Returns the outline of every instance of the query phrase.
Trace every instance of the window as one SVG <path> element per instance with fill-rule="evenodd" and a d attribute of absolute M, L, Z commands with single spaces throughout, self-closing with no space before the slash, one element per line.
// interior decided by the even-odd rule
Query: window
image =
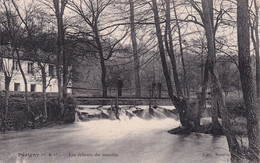
<path fill-rule="evenodd" d="M 52 92 L 52 85 L 49 85 L 49 91 Z"/>
<path fill-rule="evenodd" d="M 31 84 L 31 92 L 35 92 L 36 90 L 36 84 Z"/>
<path fill-rule="evenodd" d="M 32 62 L 28 62 L 28 74 L 33 74 L 33 63 Z"/>
<path fill-rule="evenodd" d="M 20 83 L 14 83 L 14 91 L 20 91 Z"/>
<path fill-rule="evenodd" d="M 18 61 L 14 61 L 13 66 L 14 71 L 15 70 L 19 70 L 19 68 Z"/>
<path fill-rule="evenodd" d="M 0 70 L 3 70 L 3 61 L 4 60 L 0 59 Z"/>
<path fill-rule="evenodd" d="M 49 76 L 54 76 L 54 65 L 49 65 Z"/>

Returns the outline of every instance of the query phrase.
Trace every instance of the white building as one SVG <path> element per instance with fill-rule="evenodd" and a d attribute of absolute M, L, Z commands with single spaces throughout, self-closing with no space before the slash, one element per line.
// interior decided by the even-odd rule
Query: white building
<path fill-rule="evenodd" d="M 10 58 L 2 58 L 2 62 L 0 66 L 0 91 L 4 90 L 5 88 L 5 78 L 3 69 L 3 65 L 9 72 L 13 72 L 13 75 L 11 79 L 10 86 L 10 91 L 17 91 L 17 92 L 21 91 L 21 92 L 25 91 L 25 88 L 23 78 L 21 73 L 19 69 L 19 66 L 17 60 Z M 28 92 L 42 92 L 42 77 L 40 69 L 37 63 L 37 62 L 26 60 L 21 60 L 21 66 L 23 70 L 26 77 L 27 81 Z M 48 85 L 46 92 L 53 93 L 57 93 L 58 91 L 58 83 L 56 75 L 55 65 L 51 63 L 43 63 L 45 66 L 47 86 Z M 71 89 L 68 89 L 68 93 L 72 93 Z M 68 86 L 72 86 L 70 81 Z"/>

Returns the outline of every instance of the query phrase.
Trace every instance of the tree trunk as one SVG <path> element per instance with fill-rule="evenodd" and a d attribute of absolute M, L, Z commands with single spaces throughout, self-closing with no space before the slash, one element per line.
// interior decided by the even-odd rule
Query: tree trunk
<path fill-rule="evenodd" d="M 213 88 L 215 87 L 212 82 L 211 91 L 212 89 L 211 102 L 211 114 L 213 126 L 213 132 L 217 132 L 219 130 L 220 124 L 218 120 L 218 112 L 219 108 L 218 103 L 219 98 L 217 92 L 215 91 L 217 90 Z M 224 96 L 223 99 L 224 101 Z"/>
<path fill-rule="evenodd" d="M 228 116 L 228 112 L 222 92 L 218 75 L 215 69 L 216 56 L 215 53 L 215 45 L 212 18 L 211 14 L 212 15 L 211 11 L 213 7 L 212 2 L 212 0 L 202 0 L 203 18 L 203 22 L 206 34 L 208 51 L 209 67 L 209 71 L 211 75 L 212 93 L 214 100 L 213 102 L 215 111 L 216 111 L 218 107 L 220 110 L 223 125 L 223 129 L 226 136 L 229 147 L 229 150 L 231 154 L 231 158 L 232 162 L 237 162 L 239 159 L 240 154 L 239 145 L 235 137 L 235 135 L 232 131 L 232 128 L 230 120 Z M 215 126 L 219 126 L 218 120 L 213 115 L 212 120 L 214 117 L 215 124 L 214 122 L 213 127 Z"/>
<path fill-rule="evenodd" d="M 62 86 L 63 84 L 62 88 L 62 92 L 63 104 L 64 104 L 67 97 L 67 93 L 68 77 L 68 62 L 67 55 L 65 51 L 65 31 L 63 23 L 63 19 L 61 16 L 60 20 L 61 28 L 60 26 L 61 34 L 61 46 L 62 44 L 61 48 L 62 58 L 63 66 L 62 64 L 63 75 L 62 79 L 63 81 Z"/>
<path fill-rule="evenodd" d="M 53 0 L 54 4 L 55 11 L 57 22 L 58 29 L 58 33 L 56 43 L 57 47 L 56 52 L 57 63 L 56 66 L 56 70 L 58 85 L 58 106 L 59 106 L 61 110 L 61 114 L 62 114 L 62 110 L 61 106 L 62 108 L 61 101 L 62 97 L 61 92 L 61 74 L 60 70 L 61 66 L 61 37 L 60 39 L 61 35 L 61 27 L 60 23 L 61 25 L 60 18 L 60 5 L 59 0 Z"/>
<path fill-rule="evenodd" d="M 207 59 L 205 64 L 203 61 L 203 59 L 204 47 L 205 49 L 204 44 L 202 40 L 202 44 L 201 59 L 200 57 L 201 61 L 201 91 L 198 97 L 199 103 L 199 105 L 196 117 L 196 126 L 199 127 L 200 125 L 200 118 L 201 120 L 203 110 L 206 105 L 206 97 L 208 84 L 209 76 L 209 66 L 208 68 L 209 62 L 208 64 L 209 60 L 207 55 Z M 204 67 L 203 65 L 204 63 Z"/>
<path fill-rule="evenodd" d="M 60 48 L 60 44 L 57 38 L 57 43 L 58 41 L 57 46 L 58 44 L 57 49 L 57 53 L 56 51 L 57 58 L 56 71 L 57 75 L 58 87 L 58 105 L 60 109 L 60 113 L 62 116 L 63 112 L 63 106 L 61 101 L 62 99 L 62 93 L 61 78 L 61 70 L 60 72 L 61 67 L 61 63 Z"/>
<path fill-rule="evenodd" d="M 63 15 L 65 7 L 67 2 L 63 0 L 59 1 L 61 0 L 53 0 L 57 22 L 58 31 L 57 42 L 56 40 L 57 47 L 56 52 L 57 62 L 56 69 L 58 84 L 58 104 L 60 108 L 60 111 L 61 117 L 64 113 L 64 106 L 63 93 L 62 83 L 61 74 L 62 53 L 64 50 L 64 38 L 65 33 L 63 21 Z"/>
<path fill-rule="evenodd" d="M 62 66 L 63 70 L 63 85 L 62 89 L 63 89 L 62 91 L 64 100 L 66 100 L 67 96 L 67 92 L 68 78 L 68 64 L 66 52 L 63 50 L 62 55 L 63 53 L 63 68 Z"/>
<path fill-rule="evenodd" d="M 208 0 L 208 11 L 206 11 L 208 13 L 203 13 L 205 14 L 203 23 L 206 30 L 207 31 L 210 32 L 213 38 L 213 42 L 211 42 L 207 41 L 208 50 L 209 51 L 207 52 L 214 56 L 212 56 L 212 63 L 210 63 L 210 65 L 212 64 L 212 68 L 214 72 L 216 60 L 216 56 L 215 43 L 215 32 L 214 23 L 213 0 Z M 217 105 L 217 101 L 213 101 L 218 99 L 218 97 L 215 97 L 217 93 L 213 92 L 215 90 L 212 88 L 211 102 L 212 102 L 211 108 L 212 114 L 213 131 L 214 133 L 214 130 L 218 131 L 220 126 L 220 124 L 218 120 L 218 112 L 219 108 Z M 207 38 L 207 40 L 211 40 L 211 38 Z M 216 74 L 218 80 L 218 74 Z M 205 94 L 206 96 L 207 90 L 204 91 L 206 91 Z M 213 45 L 209 45 L 209 43 L 211 44 Z M 205 11 L 204 9 L 203 12 L 205 12 Z M 207 35 L 207 33 L 206 31 L 206 35 Z M 213 87 L 213 86 L 214 85 L 210 86 Z M 207 14 L 209 15 L 206 15 Z M 208 19 L 210 20 L 207 20 Z M 211 46 L 213 47 L 210 47 Z"/>
<path fill-rule="evenodd" d="M 184 58 L 184 56 L 182 42 L 182 38 L 181 31 L 178 19 L 177 14 L 175 3 L 175 0 L 172 0 L 174 13 L 176 21 L 176 25 L 178 30 L 178 34 L 179 40 L 178 38 L 180 50 L 181 59 L 183 71 L 183 79 L 184 85 L 183 89 L 184 87 L 183 91 L 184 89 L 184 94 L 186 93 L 188 100 L 189 98 L 189 89 L 187 81 L 187 76 L 185 63 Z M 167 7 L 169 11 L 170 8 L 171 7 Z M 167 1 L 166 5 L 169 6 L 167 5 L 168 3 Z"/>
<path fill-rule="evenodd" d="M 159 16 L 158 11 L 157 4 L 156 0 L 152 0 L 153 5 L 154 21 L 155 21 L 156 33 L 158 42 L 158 46 L 160 54 L 161 61 L 163 70 L 163 72 L 166 82 L 168 93 L 169 96 L 173 104 L 176 108 L 178 111 L 180 115 L 180 119 L 182 126 L 188 129 L 192 127 L 192 124 L 190 120 L 187 116 L 187 112 L 188 104 L 186 100 L 181 98 L 176 98 L 178 97 L 174 96 L 173 91 L 170 74 L 169 75 L 169 70 L 167 64 L 165 54 L 163 43 L 163 40 L 161 32 Z"/>
<path fill-rule="evenodd" d="M 260 97 L 260 62 L 259 45 L 259 31 L 258 33 L 259 26 L 258 28 L 259 24 L 259 7 L 257 3 L 257 0 L 254 0 L 255 14 L 255 25 L 251 27 L 251 34 L 252 40 L 254 47 L 256 58 L 256 87 L 258 100 Z"/>
<path fill-rule="evenodd" d="M 2 114 L 2 125 L 1 123 L 4 132 L 5 128 L 6 130 L 6 124 L 7 116 L 9 108 L 9 90 L 11 79 L 11 77 L 7 76 L 6 74 L 5 77 L 5 95 L 4 106 Z"/>
<path fill-rule="evenodd" d="M 212 90 L 216 95 L 215 94 L 216 100 L 216 104 L 219 109 L 220 107 L 220 112 L 222 120 L 222 128 L 226 136 L 230 153 L 231 155 L 231 162 L 234 163 L 238 163 L 242 160 L 240 160 L 241 154 L 240 147 L 237 140 L 235 135 L 232 129 L 232 125 L 230 119 L 229 115 L 228 117 L 228 112 L 224 99 L 221 89 L 221 86 L 219 81 L 217 77 L 215 71 L 212 75 L 211 73 L 212 89 L 214 90 Z"/>
<path fill-rule="evenodd" d="M 206 107 L 206 100 L 207 88 L 209 77 L 209 72 L 208 68 L 209 70 L 208 63 L 209 65 L 208 61 L 209 63 L 208 56 L 207 58 L 204 68 L 205 66 L 203 76 L 204 76 L 202 80 L 201 89 L 201 91 L 199 99 L 199 105 L 197 114 L 196 119 L 196 125 L 197 127 L 200 126 L 200 121 L 204 107 L 205 105 Z"/>
<path fill-rule="evenodd" d="M 47 119 L 48 117 L 47 106 L 47 102 L 46 89 L 46 84 L 44 88 L 43 86 L 43 92 L 42 90 L 43 96 L 43 100 L 44 114 L 44 118 Z"/>
<path fill-rule="evenodd" d="M 102 87 L 103 93 L 103 97 L 107 97 L 107 91 L 106 76 L 106 68 L 104 59 L 102 59 L 104 58 L 100 59 L 101 68 L 102 74 L 101 79 L 102 77 L 101 81 L 102 79 Z"/>
<path fill-rule="evenodd" d="M 252 162 L 259 162 L 259 128 L 258 113 L 258 108 L 255 95 L 255 91 L 254 87 L 253 80 L 252 70 L 250 66 L 250 40 L 249 25 L 249 21 L 248 0 L 238 0 L 237 3 L 237 24 L 238 44 L 239 66 L 241 84 L 242 88 L 245 107 L 245 108 L 247 112 L 247 126 L 249 145 L 250 155 L 251 153 L 250 158 Z"/>
<path fill-rule="evenodd" d="M 157 40 L 158 38 L 158 43 L 162 65 L 164 77 L 165 77 L 166 83 L 168 90 L 169 97 L 170 97 L 174 105 L 178 104 L 177 103 L 177 96 L 176 98 L 173 94 L 173 90 L 172 86 L 171 79 L 169 72 L 169 71 L 166 60 L 165 53 L 164 49 L 162 36 L 161 31 L 159 17 L 158 11 L 157 4 L 156 0 L 152 0 L 153 6 L 154 17 L 156 30 Z"/>
<path fill-rule="evenodd" d="M 170 58 L 172 67 L 174 80 L 175 84 L 176 91 L 177 93 L 177 97 L 183 97 L 183 94 L 181 88 L 180 81 L 179 81 L 177 69 L 175 57 L 173 47 L 173 43 L 171 31 L 170 19 L 171 21 L 170 14 L 170 0 L 165 0 L 166 6 L 166 24 L 165 43 L 168 54 Z M 168 40 L 169 38 L 169 42 Z"/>
<path fill-rule="evenodd" d="M 95 40 L 97 44 L 100 60 L 102 74 L 101 75 L 101 81 L 102 85 L 103 97 L 107 97 L 107 91 L 106 76 L 106 68 L 104 56 L 103 51 L 102 43 L 101 43 L 99 35 L 98 30 L 97 24 L 96 23 L 93 29 L 93 30 L 95 34 Z"/>
<path fill-rule="evenodd" d="M 44 117 L 46 119 L 48 118 L 47 107 L 47 101 L 46 92 L 47 86 L 46 75 L 45 66 L 38 62 L 39 67 L 41 68 L 42 80 L 42 91 L 43 99 Z"/>
<path fill-rule="evenodd" d="M 27 80 L 24 72 L 21 65 L 20 56 L 18 49 L 15 49 L 17 55 L 17 59 L 20 72 L 21 72 L 24 83 L 25 89 L 25 97 L 26 107 L 26 111 L 28 112 L 30 111 L 28 97 L 28 89 Z"/>
<path fill-rule="evenodd" d="M 129 0 L 130 8 L 130 20 L 131 26 L 130 24 L 131 30 L 131 37 L 133 50 L 134 62 L 134 68 L 135 84 L 135 95 L 136 97 L 140 97 L 141 95 L 141 89 L 140 80 L 139 63 L 138 50 L 137 45 L 136 34 L 134 20 L 134 4 L 133 0 Z"/>

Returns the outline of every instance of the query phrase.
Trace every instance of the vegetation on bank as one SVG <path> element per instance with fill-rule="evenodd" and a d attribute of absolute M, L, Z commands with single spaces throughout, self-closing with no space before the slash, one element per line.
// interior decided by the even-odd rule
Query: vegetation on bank
<path fill-rule="evenodd" d="M 1 115 L 0 120 L 1 124 L 0 131 L 14 131 L 30 129 L 41 128 L 54 125 L 56 124 L 71 123 L 75 121 L 75 113 L 76 101 L 72 97 L 68 97 L 65 103 L 65 109 L 64 114 L 61 114 L 58 105 L 58 100 L 50 93 L 47 102 L 47 106 L 48 118 L 45 118 L 44 113 L 45 112 L 43 104 L 43 99 L 41 93 L 33 93 L 29 94 L 29 112 L 26 108 L 26 105 L 24 99 L 24 93 L 12 93 L 9 97 L 9 104 L 8 108 L 9 108 L 8 112 L 3 116 L 3 110 L 4 104 L 3 99 L 3 92 L 1 92 L 1 98 L 0 105 Z M 4 123 L 3 121 L 5 115 L 6 116 Z"/>
<path fill-rule="evenodd" d="M 247 131 L 246 124 L 247 126 L 246 116 L 246 112 L 244 108 L 243 103 L 241 100 L 230 100 L 226 102 L 226 103 L 228 110 L 228 114 L 227 114 L 231 121 L 232 129 L 235 134 L 236 135 L 241 136 L 245 136 L 247 135 Z M 199 126 L 194 127 L 190 128 L 186 128 L 182 126 L 173 129 L 168 131 L 169 133 L 174 134 L 181 134 L 179 135 L 186 134 L 190 134 L 194 132 L 201 133 L 216 135 L 225 135 L 221 126 L 217 127 L 216 128 L 212 122 L 211 115 L 208 116 L 210 117 L 205 117 L 201 118 L 205 121 L 201 121 Z M 220 113 L 218 113 L 218 116 L 220 124 L 222 125 L 222 122 Z M 209 113 L 212 114 L 212 113 L 213 112 Z"/>

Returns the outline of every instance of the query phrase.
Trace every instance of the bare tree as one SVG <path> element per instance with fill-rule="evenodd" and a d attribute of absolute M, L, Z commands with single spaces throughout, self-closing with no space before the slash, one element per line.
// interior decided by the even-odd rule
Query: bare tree
<path fill-rule="evenodd" d="M 181 59 L 183 71 L 183 79 L 184 85 L 183 90 L 184 88 L 184 95 L 186 92 L 186 94 L 189 99 L 189 90 L 187 80 L 187 76 L 185 63 L 184 59 L 183 44 L 183 40 L 182 38 L 180 26 L 177 14 L 175 0 L 172 0 L 174 15 L 176 20 L 176 24 L 178 33 L 178 38 L 180 50 Z M 167 7 L 168 2 L 166 3 Z"/>
<path fill-rule="evenodd" d="M 176 108 L 178 111 L 180 116 L 180 120 L 183 128 L 188 130 L 192 130 L 193 128 L 194 121 L 192 117 L 190 116 L 191 112 L 187 111 L 190 107 L 188 103 L 183 97 L 181 89 L 179 88 L 177 92 L 177 98 L 173 93 L 173 89 L 171 79 L 168 68 L 165 53 L 165 49 L 163 43 L 163 39 L 161 31 L 159 14 L 158 11 L 157 2 L 156 0 L 152 0 L 152 4 L 151 4 L 154 15 L 154 23 L 156 30 L 156 34 L 158 42 L 158 47 L 160 54 L 161 62 L 166 83 L 168 92 L 168 94 L 173 104 Z M 169 50 L 171 50 L 170 47 Z M 169 31 L 169 26 L 168 29 Z"/>
<path fill-rule="evenodd" d="M 250 156 L 249 159 L 253 162 L 259 162 L 259 122 L 258 118 L 259 112 L 259 107 L 257 104 L 254 87 L 253 80 L 252 70 L 250 64 L 250 42 L 249 21 L 250 17 L 249 16 L 248 4 L 248 0 L 237 0 L 237 33 L 238 45 L 239 65 L 240 77 L 242 88 L 245 108 L 247 112 L 247 126 L 249 145 Z"/>
<path fill-rule="evenodd" d="M 133 0 L 129 0 L 130 8 L 130 18 L 131 36 L 133 52 L 134 60 L 134 69 L 135 81 L 136 97 L 140 97 L 141 95 L 141 91 L 140 76 L 139 65 L 140 67 L 139 61 L 138 52 L 136 36 L 135 26 L 134 21 L 135 21 L 134 4 Z"/>
<path fill-rule="evenodd" d="M 10 48 L 8 48 L 8 45 L 0 45 L 1 46 L 3 46 L 0 49 L 1 49 L 0 60 L 0 70 L 2 70 L 4 74 L 5 86 L 5 94 L 4 103 L 4 107 L 2 111 L 2 122 L 1 126 L 3 130 L 3 131 L 7 128 L 6 123 L 6 121 L 9 109 L 9 93 L 10 83 L 14 75 L 15 75 L 14 70 L 15 61 L 14 56 L 14 51 Z"/>
<path fill-rule="evenodd" d="M 101 80 L 103 93 L 103 97 L 107 97 L 107 81 L 106 77 L 107 75 L 107 71 L 105 61 L 109 60 L 112 56 L 115 50 L 116 45 L 122 40 L 125 38 L 128 32 L 125 33 L 120 39 L 116 39 L 114 40 L 110 38 L 104 39 L 103 37 L 105 36 L 100 33 L 106 29 L 114 27 L 113 26 L 113 25 L 106 27 L 102 28 L 100 24 L 101 18 L 101 14 L 103 14 L 107 8 L 113 4 L 115 0 L 100 0 L 102 1 L 96 0 L 81 0 L 77 3 L 76 1 L 71 1 L 70 5 L 70 9 L 74 11 L 86 24 L 88 26 L 85 26 L 85 31 L 80 31 L 80 33 L 84 33 L 89 38 L 94 41 L 87 42 L 97 51 L 98 56 L 95 57 L 99 59 L 99 60 L 101 68 Z M 105 35 L 107 36 L 112 36 L 111 34 L 121 25 L 115 25 L 115 28 L 110 31 Z"/>
<path fill-rule="evenodd" d="M 215 49 L 214 32 L 212 16 L 210 15 L 214 14 L 209 10 L 213 10 L 213 1 L 211 0 L 202 0 L 201 3 L 202 3 L 203 15 L 203 22 L 206 34 L 207 41 L 209 66 L 209 71 L 211 75 L 212 89 L 212 94 L 214 99 L 212 100 L 213 104 L 213 107 L 218 107 L 214 109 L 220 109 L 221 117 L 223 121 L 223 129 L 228 141 L 229 149 L 231 154 L 231 158 L 232 162 L 237 162 L 239 161 L 240 149 L 234 133 L 232 132 L 232 128 L 230 120 L 228 116 L 228 112 L 222 92 L 220 83 L 219 78 L 217 72 L 215 68 L 216 58 Z"/>
<path fill-rule="evenodd" d="M 253 44 L 256 57 L 256 83 L 257 97 L 260 98 L 260 62 L 259 45 L 259 13 L 259 5 L 257 1 L 258 0 L 253 0 L 255 12 L 253 12 L 254 16 L 252 16 L 253 18 L 253 22 L 250 22 L 251 26 L 251 36 Z"/>
<path fill-rule="evenodd" d="M 224 10 L 222 6 L 224 4 L 220 3 L 221 6 L 216 17 L 216 19 L 214 22 L 214 14 L 213 1 L 211 0 L 208 1 L 208 5 L 209 9 L 208 13 L 205 13 L 203 5 L 201 10 L 197 2 L 193 0 L 189 0 L 189 1 L 192 6 L 198 13 L 199 14 L 202 21 L 201 25 L 202 25 L 205 30 L 207 41 L 208 54 L 206 62 L 204 69 L 204 75 L 202 85 L 202 91 L 200 97 L 200 101 L 199 108 L 197 116 L 197 125 L 199 122 L 199 120 L 201 116 L 201 111 L 203 107 L 205 104 L 205 100 L 207 89 L 207 85 L 209 77 L 208 73 L 209 73 L 213 74 L 213 70 L 215 71 L 214 73 L 218 76 L 217 71 L 214 70 L 214 66 L 216 62 L 216 33 L 219 26 L 222 22 L 221 21 L 223 16 L 227 11 Z M 218 99 L 217 95 L 218 94 L 213 92 L 216 89 L 213 89 L 214 86 L 212 81 L 211 86 L 212 86 L 212 99 L 211 99 L 213 106 L 212 104 L 212 109 L 214 113 L 212 114 L 213 130 L 217 130 L 216 131 L 220 128 L 220 125 L 218 119 L 218 114 L 217 114 L 220 107 L 217 106 L 217 104 L 216 100 Z M 212 33 L 213 40 L 212 44 L 213 48 L 209 46 L 209 33 Z M 201 4 L 206 4 L 201 1 Z M 212 55 L 212 57 L 210 60 L 210 55 Z M 209 20 L 207 20 L 207 17 L 209 17 Z M 209 28 L 209 23 L 211 24 Z M 198 23 L 197 20 L 196 23 Z M 211 80 L 213 79 L 212 77 Z"/>
<path fill-rule="evenodd" d="M 170 14 L 171 16 L 170 9 L 170 0 L 165 0 L 166 4 L 166 18 L 165 39 L 165 43 L 166 49 L 171 61 L 172 70 L 175 84 L 176 91 L 177 93 L 177 97 L 183 97 L 183 93 L 181 89 L 180 81 L 179 80 L 179 76 L 177 70 L 177 66 L 174 52 L 173 45 L 173 41 L 172 36 L 170 20 L 171 20 Z"/>
<path fill-rule="evenodd" d="M 9 38 L 10 38 L 11 46 L 14 50 L 16 54 L 17 61 L 19 68 L 20 71 L 22 75 L 25 87 L 25 97 L 26 107 L 26 111 L 30 111 L 28 99 L 28 91 L 27 80 L 24 72 L 22 68 L 21 61 L 21 51 L 20 49 L 22 44 L 23 34 L 23 30 L 24 30 L 21 25 L 22 24 L 17 22 L 17 18 L 12 11 L 12 7 L 11 4 L 13 3 L 5 0 L 2 0 L 1 2 L 5 11 L 5 20 L 2 24 L 4 27 L 8 32 Z"/>
<path fill-rule="evenodd" d="M 24 45 L 26 48 L 27 55 L 31 54 L 31 50 L 34 53 L 29 57 L 31 57 L 35 60 L 36 60 L 37 64 L 41 71 L 42 82 L 42 86 L 44 109 L 44 115 L 46 119 L 48 117 L 47 112 L 47 103 L 46 90 L 48 86 L 47 84 L 46 71 L 46 63 L 49 57 L 49 56 L 46 52 L 45 55 L 41 53 L 39 47 L 44 45 L 43 44 L 39 39 L 43 31 L 44 19 L 42 16 L 45 14 L 38 7 L 37 8 L 38 4 L 30 4 L 22 9 L 17 4 L 14 0 L 12 0 L 12 3 L 19 18 L 25 28 L 25 33 L 27 33 L 27 37 L 25 38 L 26 42 Z M 21 10 L 23 10 L 24 15 L 22 15 Z M 36 20 L 33 19 L 38 19 Z"/>
<path fill-rule="evenodd" d="M 61 109 L 61 116 L 64 112 L 64 107 L 60 100 L 63 98 L 65 98 L 67 94 L 66 82 L 67 76 L 67 72 L 66 68 L 67 68 L 66 54 L 64 48 L 65 35 L 64 20 L 63 22 L 64 11 L 66 7 L 67 3 L 67 0 L 53 0 L 53 6 L 54 6 L 57 23 L 58 30 L 57 41 L 57 49 L 56 53 L 57 57 L 57 64 L 56 69 L 58 81 L 59 95 L 59 101 Z M 62 58 L 63 60 L 63 87 L 61 86 L 62 84 L 61 76 L 61 72 Z"/>
<path fill-rule="evenodd" d="M 55 51 L 57 59 L 56 69 L 56 73 L 58 82 L 58 104 L 61 110 L 60 112 L 62 116 L 64 112 L 64 100 L 67 96 L 67 87 L 68 79 L 67 74 L 68 76 L 68 71 L 67 58 L 64 46 L 65 42 L 65 35 L 64 16 L 64 12 L 66 8 L 66 6 L 68 2 L 67 0 L 52 0 L 52 2 L 50 1 L 46 1 L 48 2 L 43 1 L 43 3 L 47 6 L 54 12 L 56 19 L 57 24 L 57 28 L 56 51 Z"/>

